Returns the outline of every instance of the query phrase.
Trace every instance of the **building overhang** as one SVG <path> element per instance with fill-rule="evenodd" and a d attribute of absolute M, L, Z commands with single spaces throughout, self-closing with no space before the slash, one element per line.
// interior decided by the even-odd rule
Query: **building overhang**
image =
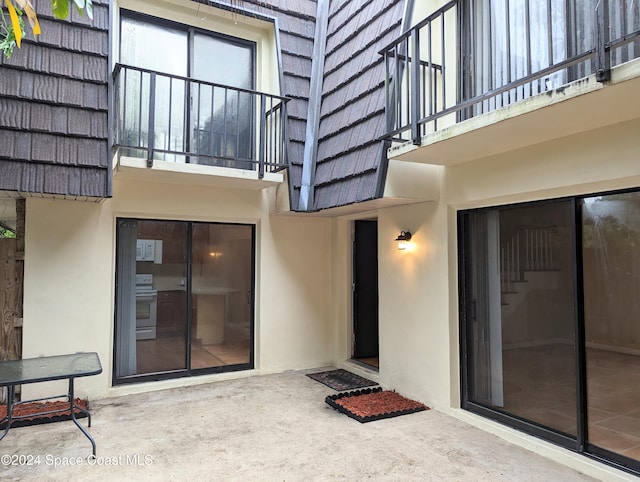
<path fill-rule="evenodd" d="M 390 160 L 388 162 L 386 180 L 382 197 L 335 207 L 314 211 L 298 212 L 289 210 L 288 199 L 279 192 L 276 200 L 278 214 L 285 214 L 326 217 L 334 217 L 351 216 L 396 206 L 428 202 L 438 202 L 440 195 L 440 187 L 444 167 L 425 164 L 412 163 Z"/>
<path fill-rule="evenodd" d="M 122 156 L 114 166 L 114 182 L 121 180 L 170 184 L 207 186 L 232 189 L 260 190 L 284 183 L 284 174 L 280 172 L 272 173 L 266 171 L 261 179 L 256 170 L 247 170 L 224 167 L 156 161 L 152 167 L 147 167 L 146 159 L 135 158 Z"/>
<path fill-rule="evenodd" d="M 464 121 L 423 136 L 418 146 L 409 141 L 389 148 L 388 157 L 393 160 L 448 166 L 459 164 L 518 149 L 640 117 L 640 98 L 637 94 L 640 90 L 640 58 L 611 69 L 611 81 L 604 83 L 597 82 L 594 75 L 573 82 L 561 87 Z"/>

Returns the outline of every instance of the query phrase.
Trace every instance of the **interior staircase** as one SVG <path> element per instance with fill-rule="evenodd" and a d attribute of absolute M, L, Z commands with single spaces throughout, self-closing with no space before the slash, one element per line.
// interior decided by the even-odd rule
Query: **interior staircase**
<path fill-rule="evenodd" d="M 508 240 L 501 245 L 500 258 L 501 300 L 503 316 L 509 314 L 525 298 L 527 293 L 536 289 L 556 289 L 558 284 L 558 273 L 560 269 L 559 258 L 555 241 L 558 231 L 558 226 L 519 226 Z"/>

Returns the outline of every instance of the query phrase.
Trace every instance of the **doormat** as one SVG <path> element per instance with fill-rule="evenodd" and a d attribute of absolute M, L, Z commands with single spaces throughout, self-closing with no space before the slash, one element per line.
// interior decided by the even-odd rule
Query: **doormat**
<path fill-rule="evenodd" d="M 381 387 L 376 387 L 378 388 L 358 390 L 351 392 L 333 395 L 325 397 L 325 402 L 338 411 L 362 423 L 428 410 L 430 408 L 421 403 L 408 399 L 393 391 L 383 391 Z"/>
<path fill-rule="evenodd" d="M 377 383 L 373 381 L 341 369 L 338 369 L 329 371 L 310 374 L 307 374 L 307 376 L 337 391 L 350 390 L 377 385 Z"/>
<path fill-rule="evenodd" d="M 29 402 L 19 405 L 13 407 L 11 428 L 14 428 L 61 421 L 71 420 L 70 409 L 54 413 L 46 414 L 41 414 L 44 412 L 50 412 L 56 410 L 62 410 L 70 405 L 68 401 L 51 401 L 49 402 Z M 7 425 L 7 405 L 0 405 L 0 430 L 4 430 Z M 79 407 L 88 410 L 88 401 L 76 398 L 74 403 Z M 76 418 L 83 418 L 87 417 L 86 413 L 76 409 Z M 18 416 L 27 416 L 23 418 L 17 420 L 13 418 Z"/>

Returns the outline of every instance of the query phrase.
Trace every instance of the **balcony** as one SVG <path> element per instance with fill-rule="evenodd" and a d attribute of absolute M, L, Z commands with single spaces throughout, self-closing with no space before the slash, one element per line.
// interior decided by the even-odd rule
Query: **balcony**
<path fill-rule="evenodd" d="M 287 167 L 286 130 L 286 98 L 250 90 L 235 88 L 125 65 L 117 64 L 113 74 L 114 82 L 114 168 L 120 178 L 150 181 L 259 189 L 282 182 L 284 178 L 281 171 Z"/>
<path fill-rule="evenodd" d="M 612 0 L 596 2 L 597 6 L 577 0 L 501 0 L 489 3 L 481 0 L 452 0 L 417 24 L 380 52 L 384 56 L 387 126 L 385 139 L 393 143 L 387 154 L 393 159 L 442 165 L 453 165 L 640 117 L 637 95 L 640 81 L 640 5 L 629 0 Z"/>

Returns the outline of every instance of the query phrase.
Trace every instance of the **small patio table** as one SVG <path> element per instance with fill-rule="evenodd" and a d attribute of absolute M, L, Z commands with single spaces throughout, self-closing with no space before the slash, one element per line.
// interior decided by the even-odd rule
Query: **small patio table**
<path fill-rule="evenodd" d="M 102 368 L 97 352 L 81 352 L 80 353 L 15 360 L 0 361 L 0 387 L 7 387 L 8 391 L 7 404 L 7 415 L 0 422 L 8 422 L 0 438 L 1 441 L 7 434 L 13 421 L 35 416 L 59 413 L 69 410 L 72 420 L 91 442 L 94 456 L 96 455 L 96 445 L 94 440 L 87 430 L 78 422 L 75 411 L 78 410 L 87 415 L 89 428 L 91 424 L 91 415 L 87 409 L 77 406 L 74 399 L 74 378 L 96 375 L 102 373 Z M 15 402 L 15 387 L 19 385 L 59 380 L 68 378 L 69 384 L 68 394 L 65 394 Z M 14 407 L 27 403 L 53 399 L 64 398 L 68 399 L 69 408 L 65 408 L 26 415 L 13 416 Z"/>

